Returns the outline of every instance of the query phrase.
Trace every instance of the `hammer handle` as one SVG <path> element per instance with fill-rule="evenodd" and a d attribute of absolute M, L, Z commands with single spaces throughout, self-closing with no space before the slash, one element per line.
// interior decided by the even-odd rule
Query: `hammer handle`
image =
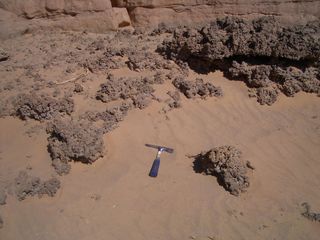
<path fill-rule="evenodd" d="M 160 164 L 160 157 L 157 157 L 153 162 L 149 175 L 151 177 L 157 177 Z"/>

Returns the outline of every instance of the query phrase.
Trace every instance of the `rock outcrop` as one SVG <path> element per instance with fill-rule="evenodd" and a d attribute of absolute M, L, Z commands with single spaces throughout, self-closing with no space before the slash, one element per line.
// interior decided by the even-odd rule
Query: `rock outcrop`
<path fill-rule="evenodd" d="M 20 34 L 38 29 L 57 29 L 79 31 L 87 31 L 101 33 L 112 30 L 116 30 L 120 28 L 130 26 L 131 22 L 126 8 L 122 8 L 112 7 L 110 0 L 0 0 L 0 29 L 2 30 L 0 33 L 0 38 L 8 38 Z M 32 21 L 26 21 L 23 19 L 32 19 Z"/>
<path fill-rule="evenodd" d="M 214 21 L 199 28 L 185 27 L 176 28 L 172 37 L 167 39 L 158 47 L 158 51 L 168 58 L 174 60 L 178 63 L 182 61 L 187 63 L 193 69 L 198 72 L 212 71 L 216 69 L 222 70 L 228 78 L 241 80 L 246 82 L 247 86 L 256 90 L 256 96 L 259 103 L 270 105 L 276 101 L 279 92 L 277 88 L 287 96 L 293 96 L 300 91 L 318 94 L 320 93 L 319 63 L 320 53 L 320 21 L 315 21 L 300 25 L 284 26 L 273 17 L 264 17 L 252 20 L 245 20 L 241 18 L 231 17 L 219 18 Z"/>
<path fill-rule="evenodd" d="M 72 30 L 96 32 L 105 32 L 109 30 L 114 30 L 131 25 L 131 23 L 136 27 L 143 27 L 154 28 L 162 23 L 173 26 L 180 25 L 195 25 L 209 22 L 218 17 L 226 16 L 239 16 L 247 18 L 253 18 L 263 16 L 275 16 L 285 22 L 303 22 L 319 19 L 320 13 L 320 0 L 213 0 L 106 0 L 0 0 L 0 8 L 1 12 L 4 10 L 23 18 L 32 19 L 44 18 L 55 19 L 44 25 L 39 25 L 68 30 Z M 0 18 L 0 28 L 4 29 L 12 34 L 11 28 L 3 24 L 1 15 Z M 28 30 L 33 29 L 27 26 Z M 4 17 L 6 22 L 8 17 Z"/>
<path fill-rule="evenodd" d="M 41 17 L 62 14 L 70 15 L 74 16 L 86 12 L 102 12 L 112 8 L 110 0 L 0 0 L 0 7 L 16 14 L 19 16 L 23 16 L 27 18 Z"/>
<path fill-rule="evenodd" d="M 306 1 L 302 0 L 248 0 L 169 0 L 112 0 L 113 6 L 122 7 L 126 7 L 135 26 L 155 26 L 160 23 L 173 24 L 190 24 L 201 23 L 210 21 L 210 19 L 227 15 L 232 15 L 252 17 L 263 16 L 268 15 L 277 16 L 287 21 L 304 20 L 311 20 L 320 16 L 320 1 L 316 0 L 310 0 Z"/>

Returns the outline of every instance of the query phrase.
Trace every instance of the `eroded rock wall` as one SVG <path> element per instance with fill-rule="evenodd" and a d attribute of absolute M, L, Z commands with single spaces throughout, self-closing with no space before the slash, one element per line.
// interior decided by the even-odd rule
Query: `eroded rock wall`
<path fill-rule="evenodd" d="M 0 7 L 4 9 L 14 13 L 20 16 L 24 16 L 28 18 L 40 17 L 53 15 L 60 14 L 74 15 L 79 14 L 85 12 L 101 12 L 112 8 L 110 0 L 0 0 Z"/>
<path fill-rule="evenodd" d="M 44 24 L 46 26 L 69 30 L 87 31 L 100 33 L 132 25 L 136 27 L 145 27 L 152 28 L 157 27 L 161 22 L 172 26 L 179 25 L 195 25 L 210 22 L 216 18 L 228 15 L 239 16 L 246 18 L 253 18 L 263 16 L 275 16 L 286 22 L 293 23 L 297 22 L 304 23 L 311 20 L 319 19 L 320 15 L 320 0 L 0 0 L 0 10 L 12 13 L 22 19 L 53 19 L 55 20 Z M 3 31 L 11 32 L 15 32 L 15 28 L 11 24 L 3 23 L 11 20 L 2 14 L 0 14 L 0 26 Z M 21 33 L 21 25 L 25 24 L 20 22 L 16 27 Z M 0 35 L 8 35 L 1 32 Z"/>
<path fill-rule="evenodd" d="M 0 0 L 0 30 L 0 38 L 6 38 L 24 33 L 23 32 L 41 28 L 48 29 L 52 28 L 57 29 L 80 31 L 87 31 L 91 32 L 102 33 L 107 31 L 114 30 L 131 25 L 131 21 L 126 8 L 124 7 L 112 7 L 111 0 Z M 25 19 L 32 19 L 32 21 L 25 21 Z"/>
<path fill-rule="evenodd" d="M 161 23 L 181 25 L 182 24 L 191 24 L 207 22 L 214 18 L 229 15 L 233 15 L 249 17 L 255 17 L 269 15 L 276 16 L 285 21 L 289 22 L 313 20 L 320 17 L 320 0 L 244 0 L 169 0 L 113 0 L 112 2 L 113 6 L 124 7 L 128 9 L 132 22 L 137 26 L 155 26 Z"/>

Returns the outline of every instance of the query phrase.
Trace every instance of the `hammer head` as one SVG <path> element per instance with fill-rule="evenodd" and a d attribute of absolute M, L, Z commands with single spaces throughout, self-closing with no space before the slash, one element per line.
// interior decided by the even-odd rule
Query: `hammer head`
<path fill-rule="evenodd" d="M 156 145 L 146 144 L 145 145 L 145 146 L 157 149 L 159 151 L 171 153 L 175 152 L 174 151 L 174 149 L 163 146 Z"/>

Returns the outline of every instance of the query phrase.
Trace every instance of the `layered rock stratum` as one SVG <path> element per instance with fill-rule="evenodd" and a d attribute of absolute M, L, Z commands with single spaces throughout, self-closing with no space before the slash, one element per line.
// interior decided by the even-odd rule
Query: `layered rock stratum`
<path fill-rule="evenodd" d="M 214 18 L 228 15 L 252 17 L 263 16 L 277 16 L 286 21 L 305 20 L 311 20 L 320 16 L 320 1 L 316 0 L 245 0 L 174 0 L 170 1 L 164 0 L 114 0 L 112 5 L 119 7 L 126 7 L 128 10 L 132 20 L 136 26 L 153 26 L 163 22 L 169 24 L 190 24 L 208 22 L 212 18 Z"/>
<path fill-rule="evenodd" d="M 0 35 L 9 35 L 16 31 L 21 32 L 34 27 L 25 23 L 21 23 L 21 18 L 31 19 L 48 18 L 52 21 L 44 23 L 36 21 L 31 22 L 37 26 L 57 28 L 65 30 L 71 30 L 97 32 L 104 32 L 129 26 L 153 28 L 162 23 L 169 25 L 193 25 L 211 21 L 216 18 L 228 15 L 252 18 L 263 16 L 274 16 L 285 22 L 294 22 L 298 21 L 303 22 L 318 19 L 320 15 L 320 0 L 215 0 L 174 0 L 170 1 L 166 0 L 0 0 L 0 22 L 2 31 Z M 17 21 L 20 23 L 18 27 L 12 27 Z M 9 21 L 11 24 L 4 24 Z"/>

